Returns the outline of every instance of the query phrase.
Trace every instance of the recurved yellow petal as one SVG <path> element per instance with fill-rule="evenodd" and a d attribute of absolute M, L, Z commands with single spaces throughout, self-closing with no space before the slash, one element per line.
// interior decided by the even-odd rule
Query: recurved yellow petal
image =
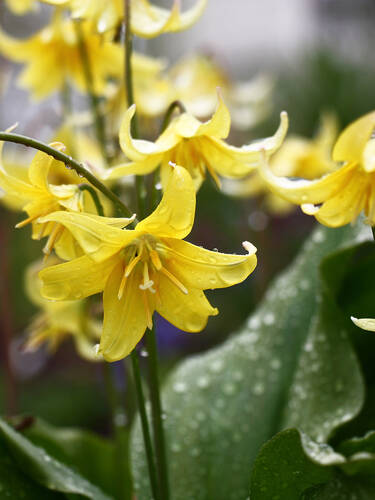
<path fill-rule="evenodd" d="M 259 173 L 271 191 L 287 200 L 299 205 L 306 204 L 317 204 L 321 203 L 343 189 L 354 172 L 356 168 L 356 164 L 349 164 L 339 169 L 316 180 L 291 180 L 287 178 L 275 176 L 264 158 L 259 167 Z"/>
<path fill-rule="evenodd" d="M 109 278 L 105 287 L 103 296 L 104 316 L 103 331 L 101 339 L 99 351 L 107 361 L 115 361 L 121 359 L 129 354 L 141 339 L 147 327 L 147 316 L 145 308 L 145 303 L 141 294 L 147 294 L 148 306 L 151 315 L 154 311 L 153 304 L 151 304 L 150 295 L 147 291 L 142 291 L 139 287 L 139 282 L 135 273 L 131 274 L 128 279 L 123 292 L 122 298 L 118 300 L 118 294 L 123 274 L 123 264 L 119 263 L 114 269 Z"/>
<path fill-rule="evenodd" d="M 93 295 L 102 291 L 110 274 L 118 261 L 118 257 L 116 255 L 102 262 L 96 262 L 86 255 L 65 263 L 49 267 L 40 272 L 39 276 L 43 283 L 41 293 L 43 297 L 52 300 L 75 300 Z"/>
<path fill-rule="evenodd" d="M 185 12 L 181 13 L 180 8 L 180 0 L 174 0 L 173 6 L 171 10 L 166 9 L 152 5 L 148 0 L 136 0 L 132 5 L 132 31 L 138 36 L 146 38 L 151 38 L 160 35 L 161 33 L 181 31 L 187 29 L 197 21 L 203 12 L 208 0 L 198 0 L 196 4 L 190 9 Z"/>
<path fill-rule="evenodd" d="M 186 237 L 191 231 L 194 220 L 196 200 L 194 184 L 188 171 L 181 166 L 175 165 L 171 176 L 160 203 L 153 213 L 145 219 L 140 222 L 136 227 L 137 232 L 151 233 L 163 237 L 169 237 L 181 239 Z"/>
<path fill-rule="evenodd" d="M 248 254 L 243 255 L 225 254 L 214 251 L 210 251 L 182 240 L 164 238 L 168 248 L 166 252 L 170 259 L 170 263 L 168 260 L 168 269 L 170 266 L 172 272 L 187 288 L 192 287 L 203 290 L 228 287 L 241 282 L 255 269 L 257 263 L 256 252 L 256 248 L 248 242 L 245 244 Z"/>
<path fill-rule="evenodd" d="M 220 91 L 218 91 L 218 104 L 214 114 L 213 114 L 212 118 L 205 123 L 201 124 L 196 134 L 197 136 L 201 135 L 205 135 L 219 139 L 224 139 L 228 136 L 230 129 L 231 123 L 231 119 L 229 111 L 227 107 L 224 102 L 222 95 Z"/>
<path fill-rule="evenodd" d="M 368 331 L 375 332 L 375 319 L 371 318 L 356 318 L 352 316 L 351 319 L 355 325 L 364 330 Z"/>
<path fill-rule="evenodd" d="M 113 225 L 113 219 L 109 219 L 110 224 L 107 223 L 107 218 L 92 214 L 63 211 L 54 212 L 45 217 L 39 219 L 40 223 L 51 222 L 56 222 L 61 224 L 68 229 L 81 247 L 91 258 L 94 262 L 100 262 L 116 253 L 124 246 L 128 244 L 137 236 L 134 231 L 127 231 Z M 122 218 L 116 224 L 122 223 L 124 228 L 135 219 Z"/>
<path fill-rule="evenodd" d="M 339 162 L 359 162 L 365 147 L 371 136 L 374 130 L 375 124 L 375 112 L 371 112 L 360 118 L 349 125 L 340 135 L 333 149 L 333 160 Z"/>
<path fill-rule="evenodd" d="M 214 316 L 218 314 L 217 308 L 212 307 L 202 291 L 194 288 L 189 288 L 187 295 L 177 288 L 165 275 L 160 275 L 159 280 L 159 300 L 156 300 L 156 311 L 162 316 L 179 329 L 189 332 L 196 332 L 200 331 L 206 326 L 209 316 Z"/>

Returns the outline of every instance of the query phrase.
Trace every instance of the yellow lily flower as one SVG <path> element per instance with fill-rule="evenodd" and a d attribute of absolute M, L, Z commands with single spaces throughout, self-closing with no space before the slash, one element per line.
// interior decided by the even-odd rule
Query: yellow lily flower
<path fill-rule="evenodd" d="M 95 352 L 95 346 L 99 340 L 101 331 L 101 323 L 89 317 L 87 304 L 84 300 L 55 302 L 44 299 L 40 293 L 42 283 L 38 277 L 38 273 L 43 267 L 42 262 L 37 262 L 29 267 L 26 272 L 25 286 L 27 294 L 31 302 L 40 309 L 28 328 L 29 336 L 25 345 L 25 350 L 34 351 L 46 342 L 49 352 L 54 353 L 63 341 L 71 336 L 74 340 L 77 351 L 82 357 L 90 361 L 97 361 L 98 358 Z"/>
<path fill-rule="evenodd" d="M 161 164 L 161 180 L 163 187 L 167 185 L 171 170 L 170 163 L 182 165 L 188 170 L 198 190 L 207 170 L 219 187 L 220 185 L 219 176 L 237 178 L 246 176 L 256 167 L 260 159 L 262 149 L 268 157 L 279 148 L 286 134 L 289 119 L 284 111 L 280 116 L 281 122 L 279 128 L 273 136 L 239 148 L 229 145 L 222 140 L 229 135 L 230 123 L 230 114 L 219 94 L 219 105 L 211 119 L 203 123 L 187 112 L 173 119 L 167 128 L 154 143 L 149 141 L 133 139 L 131 135 L 131 121 L 135 111 L 135 105 L 131 106 L 125 114 L 119 135 L 121 149 L 132 162 L 114 167 L 106 172 L 106 178 L 113 179 L 132 174 L 143 175 L 150 173 Z"/>
<path fill-rule="evenodd" d="M 83 298 L 103 291 L 104 313 L 103 331 L 99 351 L 107 361 L 115 361 L 128 355 L 139 342 L 147 328 L 152 329 L 152 314 L 156 311 L 177 327 L 188 332 L 202 331 L 209 317 L 218 314 L 218 309 L 211 307 L 202 290 L 227 287 L 243 281 L 256 267 L 256 248 L 248 242 L 243 243 L 248 255 L 230 255 L 206 250 L 183 240 L 191 231 L 195 213 L 195 191 L 193 182 L 187 170 L 179 166 L 175 166 L 160 204 L 150 216 L 138 223 L 134 230 L 121 229 L 124 225 L 120 218 L 116 227 L 105 218 L 65 212 L 57 212 L 41 219 L 41 223 L 63 223 L 87 254 L 72 261 L 45 269 L 39 274 L 43 282 L 42 295 L 53 300 L 69 300 Z"/>
<path fill-rule="evenodd" d="M 131 28 L 133 33 L 141 37 L 148 38 L 152 38 L 164 33 L 182 31 L 192 26 L 199 18 L 202 14 L 207 4 L 207 0 L 197 0 L 196 4 L 185 12 L 181 12 L 180 4 L 181 0 L 173 0 L 173 5 L 171 10 L 155 6 L 147 0 L 132 0 L 131 7 Z M 69 6 L 72 12 L 73 17 L 92 20 L 96 25 L 99 32 L 101 33 L 117 27 L 122 21 L 124 17 L 124 0 L 44 0 L 48 3 L 56 5 L 62 5 Z"/>
<path fill-rule="evenodd" d="M 79 90 L 86 93 L 86 84 L 82 64 L 78 37 L 73 20 L 62 18 L 61 13 L 57 12 L 48 25 L 27 40 L 19 40 L 12 37 L 0 30 L 0 52 L 9 59 L 27 65 L 20 75 L 19 82 L 20 86 L 29 90 L 36 99 L 43 98 L 55 91 L 61 90 L 67 81 L 76 85 Z M 92 69 L 94 93 L 100 94 L 104 92 L 109 77 L 122 77 L 123 57 L 123 51 L 120 45 L 112 42 L 109 36 L 100 35 L 92 31 L 92 24 L 88 22 L 82 22 L 81 27 Z"/>
<path fill-rule="evenodd" d="M 273 174 L 280 176 L 286 176 L 310 179 L 315 179 L 337 168 L 336 163 L 331 160 L 331 155 L 334 142 L 337 137 L 337 124 L 335 118 L 329 114 L 325 114 L 322 118 L 320 127 L 316 136 L 312 140 L 298 135 L 287 137 L 281 147 L 272 157 L 269 162 L 269 167 Z M 227 180 L 223 185 L 223 191 L 232 196 L 245 197 L 264 196 L 265 204 L 269 211 L 277 215 L 286 215 L 294 209 L 295 205 L 270 191 L 267 185 L 258 172 L 254 171 L 249 177 L 240 181 L 234 180 Z"/>
<path fill-rule="evenodd" d="M 283 177 L 278 177 L 274 175 L 264 162 L 259 171 L 270 189 L 290 202 L 300 205 L 304 213 L 315 216 L 318 221 L 327 226 L 334 227 L 342 226 L 355 220 L 363 210 L 369 224 L 375 225 L 375 141 L 372 136 L 375 125 L 375 111 L 362 117 L 351 124 L 341 133 L 334 147 L 332 155 L 333 161 L 345 163 L 334 171 L 316 180 L 293 180 Z"/>
<path fill-rule="evenodd" d="M 73 258 L 82 253 L 69 233 L 61 224 L 47 223 L 39 223 L 39 218 L 52 212 L 60 210 L 83 211 L 96 213 L 95 205 L 89 193 L 78 189 L 83 180 L 74 172 L 67 169 L 64 164 L 39 151 L 32 161 L 28 170 L 14 169 L 11 174 L 0 163 L 0 188 L 5 192 L 4 202 L 14 208 L 21 208 L 29 215 L 26 219 L 16 225 L 17 229 L 32 223 L 32 239 L 39 239 L 48 236 L 47 242 L 43 250 L 47 258 L 54 247 L 60 257 L 67 260 Z M 57 149 L 64 150 L 65 146 L 59 142 L 49 144 Z M 1 156 L 4 143 L 0 143 L 0 158 Z"/>
<path fill-rule="evenodd" d="M 7 6 L 13 13 L 17 15 L 21 15 L 33 10 L 36 4 L 36 0 L 5 0 L 5 2 Z"/>

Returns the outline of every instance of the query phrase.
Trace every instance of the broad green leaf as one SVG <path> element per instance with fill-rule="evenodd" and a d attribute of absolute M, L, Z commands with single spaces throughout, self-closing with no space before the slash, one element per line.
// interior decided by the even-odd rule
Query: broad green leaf
<path fill-rule="evenodd" d="M 108 500 L 111 498 L 103 493 L 99 489 L 70 468 L 53 458 L 43 449 L 33 444 L 5 422 L 0 419 L 0 442 L 23 473 L 36 482 L 52 491 L 56 491 L 74 495 L 79 495 L 85 498 L 96 500 Z"/>
<path fill-rule="evenodd" d="M 347 444 L 346 449 L 348 456 L 334 451 L 329 445 L 315 443 L 306 435 L 295 429 L 289 429 L 279 433 L 264 445 L 257 456 L 252 472 L 250 496 L 252 500 L 298 500 L 302 499 L 341 500 L 365 500 L 374 498 L 375 482 L 373 471 L 368 467 L 370 463 L 375 464 L 375 456 L 358 451 L 366 444 L 372 449 L 374 445 L 373 435 Z"/>
<path fill-rule="evenodd" d="M 72 428 L 58 428 L 37 418 L 30 427 L 26 429 L 23 433 L 32 443 L 42 448 L 52 457 L 72 468 L 88 480 L 98 486 L 105 492 L 115 497 L 117 492 L 116 487 L 117 456 L 114 444 L 110 441 L 99 436 L 91 432 Z"/>
<path fill-rule="evenodd" d="M 170 468 L 170 478 L 173 500 L 238 500 L 243 500 L 248 496 L 251 466 L 261 446 L 293 419 L 314 436 L 322 439 L 333 432 L 336 427 L 357 415 L 363 403 L 363 385 L 358 364 L 340 322 L 335 325 L 335 315 L 321 305 L 323 291 L 327 294 L 319 273 L 320 262 L 328 254 L 349 248 L 370 237 L 370 230 L 364 226 L 336 229 L 320 228 L 315 231 L 293 264 L 273 283 L 265 297 L 242 331 L 217 348 L 183 362 L 170 377 L 163 391 L 163 402 L 166 414 L 165 422 Z M 140 430 L 136 428 L 134 442 L 134 472 L 140 500 L 149 498 L 149 488 Z M 313 416 L 324 409 L 319 403 L 319 390 L 322 386 L 346 411 L 325 412 L 325 428 L 322 434 L 320 418 L 310 425 Z M 321 370 L 309 369 L 309 380 L 303 380 L 300 361 L 309 352 L 309 361 L 322 355 L 331 366 Z M 313 394 L 306 394 L 298 389 L 298 384 L 314 388 Z M 330 358 L 336 342 L 341 342 L 337 354 Z M 324 333 L 328 343 L 324 348 L 319 343 Z M 344 391 L 340 384 L 345 382 L 349 385 Z M 289 407 L 289 396 L 293 396 L 293 404 Z M 305 404 L 300 404 L 300 395 Z M 306 404 L 306 398 L 313 400 Z"/>
<path fill-rule="evenodd" d="M 19 500 L 62 500 L 67 497 L 60 493 L 55 493 L 41 486 L 33 481 L 21 471 L 15 462 L 11 459 L 3 445 L 0 445 L 0 499 Z"/>

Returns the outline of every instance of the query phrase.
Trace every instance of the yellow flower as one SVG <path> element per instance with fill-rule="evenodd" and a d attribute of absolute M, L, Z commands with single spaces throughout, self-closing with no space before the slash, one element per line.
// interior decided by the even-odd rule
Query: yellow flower
<path fill-rule="evenodd" d="M 174 0 L 173 5 L 171 10 L 155 6 L 147 0 L 132 0 L 131 7 L 131 28 L 133 33 L 141 37 L 148 38 L 155 37 L 163 33 L 181 31 L 187 29 L 196 22 L 203 12 L 208 0 L 197 0 L 196 4 L 185 12 L 181 12 L 180 6 L 181 0 Z M 116 27 L 122 22 L 124 15 L 124 0 L 44 0 L 48 3 L 56 5 L 64 5 L 69 6 L 72 11 L 73 17 L 92 20 L 97 26 L 98 32 L 104 32 Z"/>
<path fill-rule="evenodd" d="M 43 250 L 46 256 L 49 256 L 54 246 L 61 259 L 71 259 L 81 253 L 74 240 L 61 224 L 49 223 L 41 223 L 37 220 L 42 216 L 58 210 L 63 210 L 96 212 L 95 206 L 89 193 L 78 189 L 83 180 L 74 172 L 67 169 L 64 164 L 39 151 L 33 159 L 27 172 L 19 168 L 8 172 L 0 163 L 0 189 L 5 192 L 4 202 L 12 207 L 24 210 L 29 216 L 15 226 L 20 228 L 32 222 L 32 239 L 39 239 L 48 236 L 47 242 Z M 51 146 L 61 150 L 66 149 L 62 143 L 52 143 Z M 0 143 L 0 158 L 2 153 L 4 143 Z"/>
<path fill-rule="evenodd" d="M 155 116 L 165 113 L 170 103 L 179 99 L 184 105 L 187 111 L 199 119 L 204 119 L 214 113 L 217 102 L 217 87 L 220 87 L 223 96 L 228 105 L 232 117 L 233 125 L 241 130 L 250 128 L 265 117 L 270 108 L 269 103 L 273 84 L 271 79 L 264 75 L 259 75 L 251 80 L 237 83 L 230 80 L 223 70 L 212 58 L 202 55 L 194 55 L 180 61 L 169 69 L 165 75 L 159 75 L 152 80 L 145 81 L 140 89 L 136 86 L 135 102 L 139 113 L 148 116 Z"/>
<path fill-rule="evenodd" d="M 316 136 L 312 140 L 297 135 L 288 137 L 277 152 L 271 158 L 269 163 L 271 172 L 278 176 L 284 176 L 314 179 L 336 169 L 336 165 L 331 159 L 331 154 L 334 142 L 337 137 L 337 124 L 335 119 L 330 113 L 322 116 L 320 128 Z M 288 214 L 296 206 L 269 190 L 267 185 L 256 170 L 248 177 L 240 181 L 234 180 L 228 180 L 223 185 L 223 190 L 230 195 L 244 197 L 264 195 L 266 206 L 270 212 L 279 215 Z"/>
<path fill-rule="evenodd" d="M 172 120 L 167 128 L 154 143 L 149 141 L 133 139 L 131 135 L 131 120 L 135 112 L 135 106 L 130 107 L 126 113 L 120 131 L 120 146 L 127 157 L 132 162 L 114 167 L 106 173 L 107 178 L 118 178 L 129 174 L 143 175 L 151 172 L 161 165 L 161 179 L 163 186 L 167 185 L 171 170 L 170 162 L 184 166 L 190 173 L 198 190 L 205 176 L 206 169 L 220 187 L 219 176 L 237 178 L 244 177 L 257 166 L 263 149 L 269 155 L 276 151 L 281 144 L 287 131 L 288 118 L 285 112 L 281 113 L 281 121 L 280 126 L 274 136 L 238 148 L 227 144 L 222 140 L 228 136 L 230 127 L 230 113 L 219 95 L 219 104 L 214 114 L 210 120 L 203 123 L 188 113 L 184 113 Z"/>
<path fill-rule="evenodd" d="M 212 307 L 204 295 L 203 290 L 227 287 L 243 281 L 256 267 L 255 247 L 247 242 L 243 243 L 249 255 L 230 255 L 207 250 L 182 240 L 191 232 L 195 211 L 195 192 L 192 180 L 186 169 L 175 165 L 168 185 L 161 202 L 151 215 L 137 224 L 135 230 L 124 230 L 122 220 L 118 219 L 117 227 L 108 224 L 106 218 L 58 211 L 41 220 L 46 223 L 54 222 L 64 224 L 85 251 L 86 255 L 66 263 L 43 270 L 40 274 L 43 283 L 42 294 L 47 298 L 55 300 L 69 300 L 83 298 L 103 291 L 104 311 L 104 322 L 99 352 L 109 361 L 115 361 L 128 355 L 140 340 L 146 329 L 152 327 L 152 314 L 156 311 L 177 327 L 188 332 L 197 332 L 204 328 L 209 317 L 218 313 L 217 309 Z"/>
<path fill-rule="evenodd" d="M 100 338 L 101 327 L 100 323 L 89 316 L 87 303 L 83 300 L 75 301 L 59 301 L 61 302 L 48 301 L 41 296 L 40 291 L 42 284 L 38 277 L 38 273 L 43 267 L 40 261 L 27 268 L 25 283 L 27 295 L 32 303 L 40 309 L 32 321 L 28 329 L 29 337 L 25 345 L 26 350 L 34 350 L 40 347 L 41 344 L 46 343 L 50 352 L 55 352 L 61 343 L 70 336 L 72 336 L 78 353 L 83 357 L 91 361 L 98 360 L 95 350 L 95 346 Z"/>
<path fill-rule="evenodd" d="M 47 26 L 27 40 L 18 40 L 0 31 L 0 52 L 6 57 L 16 62 L 24 63 L 26 66 L 19 77 L 19 85 L 31 91 L 34 98 L 42 98 L 55 91 L 61 90 L 66 82 L 73 83 L 82 91 L 86 92 L 86 84 L 82 64 L 78 37 L 73 21 L 69 19 L 63 19 L 58 11 Z M 81 25 L 83 36 L 91 63 L 94 91 L 98 94 L 103 93 L 109 77 L 121 77 L 123 64 L 123 51 L 120 45 L 112 42 L 109 36 L 96 34 L 92 29 L 92 24 L 84 21 Z"/>
<path fill-rule="evenodd" d="M 355 220 L 363 210 L 368 219 L 368 224 L 375 225 L 375 140 L 372 136 L 375 125 L 375 111 L 362 117 L 351 124 L 341 133 L 334 147 L 332 155 L 333 161 L 345 163 L 334 171 L 316 180 L 291 180 L 287 178 L 275 176 L 264 162 L 260 172 L 270 189 L 287 200 L 301 206 L 302 210 L 309 215 L 314 215 L 318 221 L 327 226 L 336 227 L 344 225 Z"/>
<path fill-rule="evenodd" d="M 34 8 L 36 3 L 36 0 L 5 0 L 5 2 L 8 8 L 14 13 L 18 15 L 20 15 L 24 14 L 28 12 Z"/>

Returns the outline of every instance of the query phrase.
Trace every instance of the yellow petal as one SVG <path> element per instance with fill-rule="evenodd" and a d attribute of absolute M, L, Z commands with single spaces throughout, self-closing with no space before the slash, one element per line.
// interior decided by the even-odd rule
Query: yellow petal
<path fill-rule="evenodd" d="M 203 290 L 228 287 L 241 282 L 246 279 L 256 266 L 257 260 L 255 253 L 257 248 L 251 246 L 247 255 L 224 254 L 214 251 L 210 251 L 182 240 L 170 239 L 163 239 L 169 249 L 165 252 L 171 260 L 166 260 L 166 266 L 185 286 Z"/>
<path fill-rule="evenodd" d="M 346 181 L 342 188 L 329 198 L 319 207 L 312 205 L 301 205 L 302 210 L 309 215 L 314 215 L 319 222 L 330 227 L 339 227 L 347 224 L 355 220 L 364 208 L 367 200 L 367 192 L 369 185 L 369 180 L 367 175 L 357 168 L 352 174 L 346 176 Z"/>
<path fill-rule="evenodd" d="M 214 114 L 210 120 L 200 126 L 196 134 L 197 135 L 205 135 L 219 139 L 223 139 L 227 137 L 229 133 L 231 124 L 231 120 L 229 111 L 223 100 L 222 96 L 220 91 L 218 91 L 218 105 Z"/>
<path fill-rule="evenodd" d="M 118 261 L 118 256 L 116 255 L 102 262 L 95 262 L 86 255 L 65 263 L 49 267 L 40 272 L 39 276 L 43 283 L 41 291 L 42 296 L 51 300 L 75 300 L 93 295 L 104 290 L 107 279 Z"/>
<path fill-rule="evenodd" d="M 364 330 L 368 331 L 375 332 L 375 319 L 371 318 L 356 318 L 352 316 L 351 319 L 355 325 Z"/>
<path fill-rule="evenodd" d="M 107 170 L 103 171 L 102 175 L 103 179 L 117 179 L 125 176 L 134 175 L 146 175 L 156 169 L 160 163 L 163 155 L 151 155 L 151 157 L 144 160 L 122 164 L 113 167 Z"/>
<path fill-rule="evenodd" d="M 198 138 L 198 140 L 207 163 L 221 176 L 234 178 L 246 176 L 259 165 L 264 150 L 266 157 L 274 153 L 281 145 L 285 137 L 288 126 L 288 116 L 284 111 L 280 116 L 280 124 L 278 129 L 274 135 L 268 138 L 262 139 L 241 147 L 232 146 L 221 140 L 211 137 Z"/>
<path fill-rule="evenodd" d="M 133 273 L 129 276 L 121 300 L 118 299 L 118 293 L 123 273 L 123 264 L 121 263 L 115 267 L 108 280 L 103 295 L 104 316 L 103 331 L 101 339 L 99 351 L 107 361 L 115 361 L 123 358 L 131 352 L 143 336 L 147 326 L 147 317 L 144 302 L 141 295 L 145 293 L 151 296 L 149 292 L 140 290 L 137 274 Z M 151 315 L 154 309 L 150 303 Z"/>
<path fill-rule="evenodd" d="M 340 161 L 351 162 L 355 161 L 359 162 L 366 144 L 371 137 L 375 126 L 375 112 L 372 112 L 360 118 L 349 125 L 340 135 L 333 149 L 333 160 L 338 162 Z"/>
<path fill-rule="evenodd" d="M 275 176 L 263 158 L 263 162 L 260 164 L 259 173 L 271 191 L 289 201 L 299 205 L 308 203 L 313 204 L 319 204 L 330 198 L 344 188 L 356 168 L 356 165 L 350 164 L 339 169 L 316 180 L 291 180 L 287 178 Z"/>
<path fill-rule="evenodd" d="M 102 217 L 92 214 L 63 211 L 54 212 L 45 217 L 39 219 L 39 223 L 48 222 L 57 222 L 63 225 L 69 230 L 83 250 L 90 255 L 92 259 L 99 262 L 114 254 L 133 240 L 137 235 L 135 231 L 123 230 L 114 226 L 111 218 L 107 224 L 107 217 Z M 133 221 L 133 218 L 130 219 L 122 218 L 123 228 Z"/>
<path fill-rule="evenodd" d="M 187 29 L 197 21 L 203 12 L 208 0 L 198 0 L 196 4 L 190 9 L 182 13 L 180 11 L 180 0 L 175 0 L 172 8 L 170 11 L 166 9 L 154 6 L 147 0 L 139 0 L 133 3 L 131 30 L 138 36 L 146 38 L 151 38 L 167 32 L 174 32 Z"/>
<path fill-rule="evenodd" d="M 52 156 L 48 155 L 44 152 L 38 151 L 34 157 L 29 167 L 28 174 L 31 184 L 41 189 L 49 191 L 48 180 L 48 175 L 51 167 L 54 161 L 56 161 Z M 65 147 L 62 143 L 56 143 L 50 143 L 50 146 L 60 151 L 64 151 Z"/>
<path fill-rule="evenodd" d="M 141 232 L 154 234 L 160 237 L 171 237 L 180 239 L 184 238 L 190 233 L 194 221 L 196 200 L 194 185 L 190 175 L 186 169 L 176 165 L 173 170 L 161 201 L 153 213 L 136 226 L 136 231 Z"/>
<path fill-rule="evenodd" d="M 218 314 L 218 310 L 212 307 L 202 291 L 190 287 L 186 295 L 165 276 L 159 273 L 158 289 L 160 302 L 156 300 L 156 309 L 158 313 L 175 326 L 180 329 L 189 332 L 197 332 L 202 330 L 206 326 L 209 316 L 214 316 Z"/>

